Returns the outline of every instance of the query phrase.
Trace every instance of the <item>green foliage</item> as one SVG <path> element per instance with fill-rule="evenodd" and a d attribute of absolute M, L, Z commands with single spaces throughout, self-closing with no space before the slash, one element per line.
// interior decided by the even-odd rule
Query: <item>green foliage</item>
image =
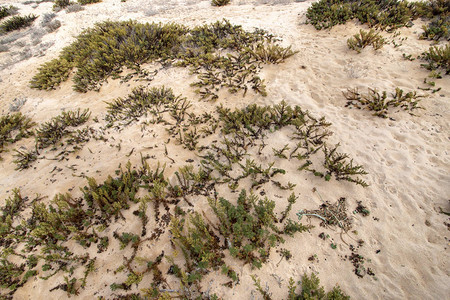
<path fill-rule="evenodd" d="M 8 19 L 1 24 L 0 25 L 0 33 L 5 33 L 20 29 L 22 28 L 29 27 L 38 16 L 36 16 L 31 14 L 27 16 L 12 16 L 14 17 Z"/>
<path fill-rule="evenodd" d="M 356 51 L 360 54 L 361 50 L 367 46 L 373 46 L 374 49 L 377 50 L 381 49 L 386 42 L 384 38 L 378 33 L 377 33 L 372 29 L 368 32 L 365 31 L 361 29 L 359 33 L 360 34 L 355 34 L 353 37 L 348 39 L 347 42 L 348 48 Z"/>
<path fill-rule="evenodd" d="M 440 16 L 434 17 L 429 24 L 423 25 L 422 29 L 425 31 L 421 34 L 420 38 L 423 39 L 438 41 L 442 39 L 447 41 L 450 40 L 450 15 L 448 12 L 446 17 Z"/>
<path fill-rule="evenodd" d="M 181 100 L 186 100 L 175 96 L 172 89 L 163 87 L 160 88 L 154 87 L 149 90 L 144 88 L 143 85 L 134 89 L 131 94 L 124 99 L 123 98 L 119 98 L 107 104 L 108 115 L 105 118 L 110 121 L 119 120 L 127 120 L 129 121 L 136 120 L 140 117 L 149 114 L 156 116 L 161 113 L 162 106 L 168 107 L 172 104 L 179 102 Z"/>
<path fill-rule="evenodd" d="M 298 51 L 292 51 L 290 46 L 285 48 L 277 44 L 270 44 L 258 43 L 253 49 L 251 53 L 257 60 L 262 62 L 276 64 L 284 62 L 284 60 L 294 55 Z"/>
<path fill-rule="evenodd" d="M 45 63 L 38 68 L 38 73 L 32 79 L 30 83 L 32 88 L 36 88 L 44 90 L 49 90 L 54 89 L 58 86 L 64 81 L 68 79 L 70 72 L 73 68 L 73 64 L 68 62 L 66 59 L 60 58 L 58 59 L 54 59 L 50 61 Z"/>
<path fill-rule="evenodd" d="M 79 4 L 83 5 L 97 3 L 102 2 L 102 0 L 77 0 Z"/>
<path fill-rule="evenodd" d="M 214 232 L 209 224 L 207 224 L 200 214 L 195 213 L 188 216 L 188 224 L 184 219 L 180 220 L 172 217 L 171 226 L 171 231 L 175 242 L 181 249 L 186 260 L 187 272 L 191 272 L 187 279 L 188 279 L 187 283 L 191 284 L 199 280 L 203 274 L 207 273 L 209 269 L 217 269 L 224 264 L 223 260 L 224 256 L 222 248 L 219 244 L 219 238 Z M 193 271 L 195 267 L 197 270 Z"/>
<path fill-rule="evenodd" d="M 365 181 L 358 177 L 358 175 L 366 175 L 367 173 L 361 165 L 353 165 L 353 159 L 348 161 L 349 156 L 345 153 L 341 153 L 337 152 L 339 145 L 339 143 L 332 148 L 328 148 L 326 144 L 322 149 L 325 158 L 323 164 L 325 171 L 319 171 L 313 168 L 309 168 L 309 165 L 306 169 L 311 171 L 315 175 L 323 178 L 327 181 L 331 180 L 332 176 L 337 180 L 343 180 L 355 183 L 364 187 L 367 187 L 368 185 Z"/>
<path fill-rule="evenodd" d="M 296 284 L 294 280 L 290 277 L 288 288 L 288 298 L 286 299 L 293 300 L 348 300 L 351 298 L 342 291 L 337 284 L 330 292 L 326 293 L 324 288 L 320 284 L 320 279 L 313 272 L 311 276 L 305 275 L 303 276 L 301 281 Z M 272 299 L 270 291 L 267 289 L 262 288 L 260 280 L 256 275 L 252 275 L 252 279 L 257 290 L 262 296 L 264 300 L 268 300 Z M 297 293 L 296 290 L 300 287 L 301 290 Z"/>
<path fill-rule="evenodd" d="M 140 68 L 142 64 L 157 60 L 162 63 L 170 61 L 175 62 L 174 66 L 190 67 L 191 72 L 198 75 L 199 81 L 193 83 L 202 98 L 212 100 L 217 99 L 217 91 L 221 88 L 227 88 L 230 93 L 245 92 L 250 89 L 262 95 L 266 95 L 264 82 L 258 75 L 261 66 L 257 62 L 279 63 L 296 52 L 274 43 L 273 37 L 260 29 L 249 33 L 225 20 L 208 25 L 198 26 L 192 29 L 176 24 L 141 24 L 133 21 L 119 22 L 105 22 L 96 24 L 94 28 L 85 31 L 68 47 L 63 50 L 58 58 L 41 66 L 31 82 L 32 88 L 45 89 L 53 89 L 67 79 L 72 70 L 76 69 L 73 81 L 75 90 L 81 92 L 92 90 L 98 90 L 108 77 L 119 78 L 125 67 L 136 72 L 122 78 L 127 80 L 136 75 L 145 76 L 145 71 Z M 221 54 L 223 50 L 228 50 L 226 55 Z"/>
<path fill-rule="evenodd" d="M 41 89 L 48 89 L 48 86 L 54 87 L 58 81 L 63 81 L 66 75 L 73 67 L 77 68 L 74 78 L 74 90 L 84 92 L 90 90 L 98 90 L 103 82 L 108 76 L 120 73 L 123 67 L 138 69 L 141 64 L 157 58 L 166 58 L 172 55 L 180 44 L 180 38 L 186 31 L 185 27 L 174 24 L 141 24 L 133 21 L 115 22 L 107 21 L 98 24 L 93 28 L 85 31 L 77 37 L 76 41 L 64 49 L 58 59 L 48 66 L 43 66 L 32 82 L 33 87 Z M 64 70 L 60 73 L 64 78 L 56 79 L 44 74 L 50 74 L 47 67 L 60 68 Z M 49 83 L 45 83 L 45 78 L 49 77 Z"/>
<path fill-rule="evenodd" d="M 286 233 L 286 227 L 281 229 L 276 227 L 277 219 L 274 212 L 275 202 L 268 199 L 260 199 L 253 194 L 247 196 L 245 190 L 242 190 L 237 201 L 237 206 L 231 204 L 228 200 L 221 198 L 217 200 L 209 199 L 209 203 L 213 210 L 219 220 L 217 228 L 226 241 L 228 250 L 232 256 L 241 259 L 246 263 L 250 263 L 254 267 L 260 268 L 267 259 L 270 254 L 270 250 L 279 243 L 284 241 L 281 234 Z M 302 232 L 309 228 L 296 223 L 298 225 L 294 231 L 289 230 L 289 236 L 296 232 Z"/>
<path fill-rule="evenodd" d="M 16 154 L 15 155 L 15 160 L 13 161 L 16 165 L 16 170 L 21 170 L 28 169 L 34 161 L 36 161 L 38 157 L 37 158 L 37 153 L 34 151 L 27 151 L 15 150 Z"/>
<path fill-rule="evenodd" d="M 0 153 L 4 152 L 4 147 L 10 143 L 14 143 L 22 139 L 33 135 L 33 132 L 29 130 L 36 124 L 30 119 L 19 112 L 18 113 L 8 114 L 5 116 L 0 117 Z"/>
<path fill-rule="evenodd" d="M 231 0 L 212 0 L 211 3 L 214 6 L 223 6 L 229 4 Z"/>
<path fill-rule="evenodd" d="M 368 0 L 357 1 L 349 0 L 321 0 L 312 4 L 308 10 L 306 15 L 309 23 L 313 25 L 318 30 L 330 28 L 339 24 L 345 24 L 348 20 L 357 19 L 363 24 L 367 24 L 371 27 L 375 27 L 383 29 L 392 30 L 396 28 L 404 26 L 411 20 L 417 18 L 414 4 L 409 3 L 405 1 L 393 0 L 384 0 L 380 1 Z"/>
<path fill-rule="evenodd" d="M 430 19 L 430 23 L 423 25 L 424 32 L 420 37 L 421 39 L 425 39 L 437 41 L 442 40 L 440 39 L 449 40 L 450 38 L 450 2 L 447 0 L 430 0 L 432 1 L 420 2 L 416 3 L 417 7 L 417 14 L 423 17 Z"/>
<path fill-rule="evenodd" d="M 17 12 L 17 8 L 11 5 L 9 7 L 7 6 L 0 6 L 0 20 L 8 16 L 15 14 Z"/>
<path fill-rule="evenodd" d="M 445 70 L 445 74 L 450 74 L 450 44 L 447 44 L 441 47 L 437 46 L 430 47 L 428 51 L 424 52 L 420 57 L 421 59 L 426 61 L 428 63 L 420 65 L 429 70 L 434 70 L 441 69 Z"/>
<path fill-rule="evenodd" d="M 326 294 L 324 288 L 320 284 L 320 280 L 313 272 L 309 278 L 307 275 L 303 275 L 301 282 L 301 291 L 299 295 L 295 294 L 295 299 L 314 300 L 312 299 L 323 300 L 347 300 L 351 298 L 344 294 L 341 290 L 339 286 L 334 287 L 334 288 Z"/>
<path fill-rule="evenodd" d="M 55 9 L 60 8 L 64 8 L 72 4 L 73 3 L 69 0 L 55 0 L 54 3 L 53 8 Z"/>
<path fill-rule="evenodd" d="M 36 129 L 36 148 L 43 149 L 53 145 L 54 146 L 59 142 L 60 142 L 63 137 L 67 136 L 72 132 L 68 127 L 77 127 L 87 122 L 90 116 L 90 113 L 88 109 L 82 111 L 79 109 L 75 111 L 62 112 L 61 115 L 52 118 L 51 120 L 40 125 L 38 129 Z"/>
<path fill-rule="evenodd" d="M 120 211 L 129 208 L 129 202 L 137 202 L 136 194 L 140 183 L 140 174 L 135 170 L 131 170 L 131 166 L 127 164 L 126 170 L 120 172 L 120 176 L 117 178 L 112 178 L 110 175 L 105 182 L 99 185 L 94 178 L 88 178 L 88 186 L 85 186 L 82 190 L 84 195 L 84 199 L 88 205 L 89 208 L 95 210 L 99 209 L 103 217 L 108 219 L 112 216 L 120 216 Z"/>
<path fill-rule="evenodd" d="M 359 109 L 363 108 L 374 111 L 373 115 L 384 118 L 388 118 L 389 109 L 391 108 L 399 107 L 406 111 L 410 111 L 421 108 L 418 104 L 423 96 L 417 95 L 415 91 L 406 93 L 400 88 L 396 88 L 394 93 L 392 93 L 389 99 L 387 92 L 383 91 L 381 94 L 374 89 L 369 88 L 366 96 L 362 94 L 356 89 L 349 89 L 343 93 L 347 101 L 346 107 L 355 107 Z"/>

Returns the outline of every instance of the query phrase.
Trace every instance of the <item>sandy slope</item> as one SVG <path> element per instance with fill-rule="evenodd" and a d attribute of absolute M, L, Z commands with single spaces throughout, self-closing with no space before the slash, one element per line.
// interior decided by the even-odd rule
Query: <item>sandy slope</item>
<path fill-rule="evenodd" d="M 353 265 L 343 257 L 351 253 L 340 237 L 340 231 L 321 228 L 315 218 L 310 221 L 317 228 L 289 239 L 283 246 L 294 254 L 292 260 L 279 262 L 279 254 L 272 253 L 273 259 L 258 272 L 247 266 L 236 266 L 242 282 L 232 289 L 224 288 L 221 281 L 212 276 L 206 279 L 210 288 L 225 299 L 249 299 L 256 296 L 250 274 L 258 273 L 262 283 L 270 285 L 274 300 L 286 297 L 286 288 L 279 289 L 277 282 L 287 285 L 289 277 L 300 278 L 303 273 L 317 272 L 326 289 L 339 282 L 343 290 L 355 299 L 449 299 L 449 232 L 445 223 L 449 218 L 439 212 L 439 207 L 446 211 L 450 210 L 449 100 L 450 80 L 449 76 L 435 81 L 442 90 L 422 100 L 424 109 L 411 116 L 404 112 L 394 112 L 392 120 L 373 117 L 369 112 L 346 108 L 342 92 L 348 87 L 374 88 L 393 92 L 396 86 L 408 91 L 427 86 L 423 82 L 429 73 L 417 61 L 402 60 L 402 53 L 417 56 L 431 45 L 426 41 L 419 41 L 417 37 L 421 30 L 421 21 L 416 21 L 414 27 L 401 30 L 401 37 L 408 37 L 399 48 L 389 44 L 377 52 L 366 48 L 361 54 L 348 50 L 346 40 L 362 27 L 351 22 L 328 31 L 317 31 L 305 22 L 304 14 L 311 1 L 281 5 L 262 4 L 251 1 L 233 1 L 232 5 L 220 8 L 211 7 L 209 1 L 171 1 L 105 0 L 101 3 L 88 6 L 84 10 L 76 13 L 58 12 L 56 18 L 63 23 L 57 31 L 43 36 L 41 43 L 53 43 L 40 58 L 35 56 L 0 70 L 0 109 L 5 115 L 12 100 L 19 97 L 28 99 L 21 111 L 41 123 L 65 109 L 89 108 L 94 116 L 105 116 L 105 102 L 128 94 L 137 83 L 124 84 L 111 80 L 99 92 L 77 93 L 72 91 L 70 80 L 51 92 L 32 90 L 27 84 L 40 64 L 53 58 L 84 29 L 101 20 L 126 20 L 131 18 L 144 22 L 177 22 L 192 26 L 226 19 L 247 29 L 262 28 L 282 38 L 285 45 L 290 45 L 299 52 L 283 64 L 263 67 L 262 76 L 267 81 L 268 97 L 248 95 L 244 98 L 224 93 L 218 102 L 233 107 L 241 107 L 249 103 L 274 104 L 282 100 L 309 110 L 316 116 L 325 116 L 332 124 L 331 129 L 334 133 L 331 139 L 368 171 L 366 179 L 371 187 L 365 188 L 342 182 L 327 182 L 305 173 L 294 179 L 297 186 L 295 192 L 301 197 L 293 210 L 315 209 L 325 200 L 332 202 L 346 196 L 350 211 L 356 207 L 356 201 L 362 201 L 372 213 L 367 219 L 355 214 L 353 229 L 359 233 L 342 236 L 346 242 L 355 244 L 358 238 L 366 242 L 358 252 L 371 261 L 366 263 L 377 275 L 360 278 L 353 274 Z M 51 199 L 55 194 L 72 190 L 75 195 L 79 194 L 78 188 L 86 182 L 75 174 L 96 177 L 99 183 L 127 160 L 138 165 L 141 153 L 154 155 L 162 162 L 168 163 L 168 173 L 172 172 L 191 155 L 180 147 L 167 149 L 176 163 L 171 163 L 164 155 L 164 141 L 168 138 L 160 128 L 148 129 L 144 139 L 138 125 L 133 125 L 114 136 L 121 141 L 121 150 L 116 149 L 117 140 L 105 145 L 91 140 L 78 154 L 81 158 L 57 163 L 62 170 L 57 174 L 50 173 L 56 164 L 53 160 L 39 160 L 31 170 L 15 171 L 10 154 L 0 164 L 0 199 L 5 199 L 14 187 L 20 187 L 24 195 L 39 193 Z M 115 269 L 123 254 L 107 251 L 85 290 L 81 291 L 80 298 L 92 299 L 93 294 L 113 297 L 108 285 L 123 278 L 108 271 Z M 158 74 L 151 86 L 165 84 L 192 101 L 197 110 L 211 108 L 211 104 L 201 103 L 188 85 L 196 79 L 183 69 L 168 69 Z M 66 297 L 63 291 L 47 292 L 57 283 L 37 280 L 28 283 L 15 294 L 17 299 L 36 299 Z M 45 2 L 36 6 L 17 4 L 22 14 L 33 12 L 40 15 L 51 10 L 52 3 Z M 324 230 L 339 245 L 336 250 L 331 249 L 329 240 L 323 241 L 317 237 Z M 157 255 L 161 250 L 149 245 L 146 256 Z M 39 26 L 39 18 L 23 39 L 27 40 Z M 1 64 L 10 59 L 11 52 L 0 53 Z M 138 224 L 115 224 L 122 230 L 129 230 Z M 161 243 L 170 252 L 167 236 L 163 236 Z M 32 140 L 15 146 L 32 147 Z M 281 141 L 286 138 L 281 131 L 275 138 Z M 307 258 L 315 254 L 319 260 L 312 262 Z M 33 54 L 37 53 L 38 44 L 30 47 Z M 199 207 L 207 208 L 205 203 L 198 203 Z M 391 41 L 392 35 L 383 33 Z M 75 164 L 76 171 L 68 168 Z"/>

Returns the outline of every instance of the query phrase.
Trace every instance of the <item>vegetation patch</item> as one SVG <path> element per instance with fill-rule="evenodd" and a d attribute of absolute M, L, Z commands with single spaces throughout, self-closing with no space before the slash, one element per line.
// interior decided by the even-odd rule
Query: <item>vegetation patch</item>
<path fill-rule="evenodd" d="M 359 34 L 355 34 L 351 39 L 350 37 L 347 41 L 348 48 L 356 51 L 359 53 L 367 46 L 371 46 L 376 50 L 378 50 L 382 48 L 386 42 L 384 38 L 378 33 L 372 29 L 368 32 L 363 30 L 360 30 Z"/>
<path fill-rule="evenodd" d="M 16 30 L 31 26 L 34 21 L 38 16 L 36 16 L 31 14 L 27 16 L 14 16 L 8 19 L 1 24 L 0 25 L 0 33 L 7 33 Z"/>
<path fill-rule="evenodd" d="M 199 26 L 191 29 L 175 24 L 141 24 L 133 21 L 100 23 L 82 33 L 73 44 L 63 50 L 59 58 L 41 66 L 38 73 L 31 81 L 31 87 L 41 89 L 53 89 L 68 77 L 73 68 L 77 69 L 74 76 L 74 90 L 81 92 L 98 89 L 108 77 L 120 78 L 124 67 L 135 71 L 136 76 L 142 74 L 141 64 L 157 61 L 166 65 L 172 63 L 176 66 L 190 68 L 191 72 L 198 75 L 199 80 L 193 84 L 203 99 L 217 99 L 217 91 L 225 86 L 231 94 L 241 91 L 245 94 L 249 88 L 262 95 L 266 95 L 264 82 L 258 75 L 261 65 L 257 62 L 267 62 L 278 63 L 295 53 L 289 48 L 284 48 L 277 44 L 272 36 L 261 30 L 246 32 L 239 26 L 235 26 L 225 20 L 209 25 Z"/>
<path fill-rule="evenodd" d="M 90 118 L 90 113 L 88 109 L 82 111 L 78 109 L 77 111 L 72 111 L 64 112 L 60 115 L 51 119 L 50 121 L 40 124 L 34 133 L 36 142 L 35 146 L 35 150 L 25 151 L 16 150 L 14 164 L 15 162 L 19 171 L 30 167 L 32 163 L 38 159 L 41 150 L 51 147 L 52 152 L 63 146 L 73 146 L 72 150 L 65 149 L 57 154 L 57 160 L 61 160 L 65 158 L 66 155 L 79 149 L 82 144 L 89 140 L 89 131 L 87 127 L 82 130 L 75 131 L 72 129 L 85 123 Z M 65 138 L 66 145 L 61 141 Z"/>
<path fill-rule="evenodd" d="M 321 0 L 312 4 L 307 13 L 308 22 L 314 26 L 318 30 L 330 28 L 339 24 L 344 24 L 348 21 L 356 19 L 363 24 L 367 24 L 370 27 L 374 27 L 390 31 L 394 30 L 400 27 L 409 26 L 409 22 L 419 17 L 427 18 L 431 22 L 423 27 L 424 33 L 420 36 L 423 38 L 437 41 L 441 39 L 448 39 L 450 24 L 450 13 L 448 0 L 442 0 L 420 1 L 412 2 L 396 0 L 392 1 L 380 1 L 364 0 L 360 1 L 346 0 Z"/>
<path fill-rule="evenodd" d="M 288 300 L 294 299 L 303 300 L 315 299 L 320 300 L 348 300 L 351 298 L 345 294 L 337 284 L 330 292 L 325 292 L 324 286 L 320 286 L 320 280 L 316 274 L 312 273 L 311 276 L 303 275 L 302 279 L 296 283 L 294 279 L 290 277 L 288 288 Z M 263 288 L 260 280 L 257 276 L 253 275 L 252 278 L 254 282 L 254 285 L 259 293 L 260 293 L 264 300 L 269 300 L 273 299 L 270 290 Z"/>
<path fill-rule="evenodd" d="M 5 116 L 0 117 L 0 153 L 5 152 L 4 148 L 6 145 L 14 143 L 22 139 L 33 135 L 33 131 L 29 130 L 36 124 L 30 119 L 19 112 L 17 113 L 9 114 Z"/>
<path fill-rule="evenodd" d="M 307 13 L 308 22 L 314 26 L 318 30 L 330 28 L 339 24 L 345 24 L 348 20 L 358 19 L 362 24 L 367 24 L 371 27 L 390 30 L 405 26 L 408 22 L 416 17 L 414 4 L 403 1 L 393 0 L 395 1 L 380 1 L 364 0 L 360 1 L 344 0 L 321 0 L 312 4 Z"/>
<path fill-rule="evenodd" d="M 212 6 L 224 6 L 230 3 L 230 0 L 212 0 L 211 2 Z"/>
<path fill-rule="evenodd" d="M 442 46 L 434 46 L 429 48 L 429 50 L 424 52 L 420 57 L 420 58 L 428 63 L 422 64 L 420 65 L 431 71 L 438 70 L 442 69 L 446 75 L 450 74 L 450 45 L 448 44 Z"/>
<path fill-rule="evenodd" d="M 15 7 L 11 5 L 9 6 L 0 6 L 0 20 L 4 18 L 12 15 L 16 13 L 18 9 Z"/>
<path fill-rule="evenodd" d="M 386 91 L 379 93 L 377 90 L 369 88 L 366 95 L 360 93 L 358 89 L 349 89 L 345 92 L 343 92 L 344 96 L 348 101 L 347 102 L 346 107 L 354 107 L 360 109 L 367 109 L 374 112 L 373 115 L 383 118 L 387 118 L 390 110 L 390 108 L 395 108 L 397 107 L 410 112 L 417 109 L 420 109 L 419 103 L 424 96 L 417 95 L 415 91 L 405 93 L 401 88 L 396 88 L 394 93 L 392 93 L 389 97 Z"/>

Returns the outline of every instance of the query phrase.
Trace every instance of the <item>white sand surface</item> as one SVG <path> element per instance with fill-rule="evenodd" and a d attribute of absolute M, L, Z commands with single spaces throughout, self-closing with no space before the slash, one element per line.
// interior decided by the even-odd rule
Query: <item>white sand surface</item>
<path fill-rule="evenodd" d="M 402 59 L 403 52 L 416 57 L 430 47 L 430 42 L 418 39 L 423 22 L 417 19 L 411 28 L 400 29 L 401 37 L 407 37 L 398 48 L 392 43 L 375 52 L 370 46 L 359 54 L 348 49 L 346 40 L 365 26 L 352 22 L 319 32 L 306 23 L 305 12 L 313 1 L 234 1 L 225 7 L 212 7 L 209 1 L 109 0 L 85 6 L 83 11 L 71 13 L 62 10 L 55 13 L 62 26 L 52 33 L 45 33 L 34 46 L 31 35 L 40 30 L 41 15 L 52 12 L 52 2 L 25 4 L 1 0 L 0 4 L 15 4 L 21 14 L 33 13 L 40 16 L 31 28 L 20 31 L 23 43 L 13 42 L 10 50 L 0 54 L 0 113 L 7 114 L 13 98 L 27 99 L 20 111 L 38 122 L 46 121 L 64 110 L 89 108 L 93 115 L 102 120 L 106 113 L 106 102 L 127 95 L 138 82 L 121 83 L 111 79 L 98 92 L 92 91 L 82 94 L 73 91 L 71 79 L 52 91 L 41 91 L 29 88 L 29 82 L 36 73 L 39 65 L 56 57 L 63 47 L 68 46 L 79 33 L 100 21 L 134 19 L 140 22 L 174 22 L 192 26 L 211 23 L 224 18 L 247 29 L 262 28 L 282 39 L 282 45 L 291 45 L 298 53 L 281 64 L 264 66 L 260 75 L 266 81 L 268 97 L 248 93 L 245 97 L 224 92 L 216 103 L 204 103 L 189 85 L 196 79 L 187 69 L 173 68 L 159 72 L 149 86 L 166 85 L 192 102 L 196 111 L 209 110 L 215 105 L 241 108 L 248 104 L 271 105 L 283 101 L 307 109 L 315 116 L 324 116 L 331 124 L 331 142 L 341 144 L 340 150 L 347 153 L 369 173 L 364 179 L 371 185 L 367 189 L 348 182 L 332 180 L 327 182 L 308 173 L 297 172 L 289 181 L 297 184 L 294 191 L 300 197 L 293 208 L 292 215 L 302 209 L 314 210 L 326 200 L 332 203 L 345 196 L 356 234 L 351 232 L 341 235 L 340 228 L 319 227 L 320 219 L 303 217 L 303 223 L 315 225 L 310 231 L 287 239 L 281 247 L 290 250 L 294 256 L 288 261 L 284 260 L 274 250 L 269 261 L 259 271 L 237 262 L 234 266 L 240 278 L 240 283 L 231 288 L 224 287 L 225 277 L 212 274 L 205 278 L 203 287 L 226 299 L 259 299 L 250 275 L 257 274 L 264 286 L 270 286 L 273 299 L 286 299 L 289 278 L 300 279 L 303 274 L 316 273 L 327 290 L 337 284 L 354 299 L 450 299 L 449 244 L 448 216 L 439 213 L 440 209 L 450 212 L 450 101 L 450 76 L 435 80 L 441 91 L 434 93 L 419 90 L 430 72 L 420 66 L 420 60 L 410 61 Z M 168 136 L 162 127 L 148 128 L 143 133 L 139 124 L 133 124 L 121 131 L 108 133 L 115 139 L 103 144 L 92 139 L 77 153 L 60 162 L 41 158 L 28 170 L 16 171 L 12 149 L 21 147 L 33 149 L 33 139 L 28 139 L 11 146 L 0 163 L 0 205 L 17 186 L 26 195 L 41 194 L 46 202 L 57 194 L 71 190 L 74 196 L 81 196 L 79 188 L 86 184 L 83 174 L 101 182 L 129 160 L 134 165 L 140 165 L 140 154 L 156 156 L 148 162 L 155 168 L 157 160 L 167 164 L 166 172 L 168 177 L 193 154 L 178 145 L 167 149 L 174 162 L 164 155 L 164 144 Z M 426 95 L 420 104 L 426 109 L 416 111 L 414 116 L 396 109 L 387 120 L 373 116 L 370 111 L 346 108 L 342 91 L 354 87 L 393 91 L 396 87 Z M 126 254 L 109 250 L 99 256 L 94 274 L 89 275 L 87 287 L 75 299 L 92 299 L 101 295 L 110 300 L 120 293 L 111 291 L 110 283 L 126 280 L 126 273 L 113 274 Z M 48 280 L 32 279 L 15 293 L 14 299 L 54 299 L 67 297 L 63 290 L 48 291 L 65 280 L 58 275 Z M 345 258 L 352 253 L 344 242 L 355 245 L 360 238 L 366 243 L 357 252 L 366 258 L 365 267 L 370 267 L 376 275 L 359 278 L 354 273 L 352 264 Z M 164 251 L 171 253 L 170 235 L 167 231 L 160 240 L 146 246 L 141 255 L 151 258 Z M 107 230 L 133 231 L 139 228 L 139 221 L 117 223 Z M 359 200 L 371 211 L 367 218 L 353 213 Z M 281 131 L 272 137 L 281 147 L 287 136 Z M 211 214 L 205 200 L 199 200 L 195 207 Z M 273 197 L 278 194 L 284 198 L 290 193 L 266 190 L 268 196 Z M 22 52 L 31 53 L 31 57 L 15 62 Z M 331 237 L 324 241 L 317 236 L 323 231 Z M 382 32 L 388 41 L 399 40 L 388 33 Z M 138 287 L 144 289 L 151 279 L 145 279 Z M 58 174 L 51 173 L 55 166 L 62 169 Z M 337 250 L 330 247 L 331 241 L 337 244 Z M 287 163 L 286 170 L 296 170 Z M 315 254 L 315 261 L 307 260 Z M 90 121 L 93 127 L 100 125 Z"/>

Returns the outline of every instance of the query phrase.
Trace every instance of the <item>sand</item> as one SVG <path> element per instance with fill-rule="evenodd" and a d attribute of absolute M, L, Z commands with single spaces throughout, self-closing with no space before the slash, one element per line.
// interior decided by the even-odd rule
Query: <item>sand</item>
<path fill-rule="evenodd" d="M 140 22 L 176 22 L 191 26 L 209 23 L 225 18 L 245 29 L 262 28 L 281 38 L 283 45 L 291 45 L 298 53 L 282 64 L 264 66 L 260 76 L 266 80 L 268 96 L 264 97 L 249 93 L 246 97 L 225 93 L 215 104 L 202 102 L 189 85 L 196 78 L 185 69 L 175 68 L 161 71 L 148 86 L 166 85 L 190 100 L 197 111 L 207 110 L 218 104 L 240 108 L 248 104 L 271 105 L 284 100 L 291 105 L 299 105 L 316 116 L 324 116 L 331 124 L 332 142 L 336 143 L 369 173 L 364 179 L 371 185 L 365 188 L 346 182 L 332 180 L 327 182 L 308 173 L 302 173 L 289 180 L 297 184 L 295 191 L 299 198 L 292 211 L 317 209 L 325 200 L 333 203 L 341 197 L 346 197 L 356 233 L 339 234 L 342 230 L 320 227 L 318 219 L 304 217 L 303 222 L 317 227 L 288 239 L 281 247 L 290 250 L 294 256 L 288 261 L 280 259 L 279 254 L 273 251 L 270 261 L 257 271 L 238 263 L 234 266 L 241 282 L 231 289 L 223 286 L 227 279 L 211 274 L 204 279 L 204 290 L 208 289 L 224 299 L 259 299 L 250 275 L 257 274 L 263 286 L 270 285 L 273 299 L 286 298 L 288 278 L 300 279 L 302 275 L 316 272 L 326 290 L 337 284 L 354 299 L 449 299 L 449 218 L 439 210 L 450 211 L 449 97 L 450 93 L 450 76 L 435 81 L 442 89 L 436 93 L 417 90 L 428 86 L 423 82 L 430 72 L 420 66 L 420 60 L 409 61 L 402 58 L 403 52 L 415 57 L 430 47 L 430 42 L 418 39 L 423 22 L 417 19 L 411 28 L 402 28 L 400 38 L 384 32 L 382 36 L 401 45 L 397 47 L 392 43 L 375 52 L 370 46 L 359 54 L 347 48 L 346 40 L 365 26 L 352 22 L 319 32 L 306 23 L 305 12 L 313 1 L 234 1 L 226 7 L 212 7 L 209 1 L 174 1 L 104 0 L 75 13 L 57 12 L 55 18 L 61 21 L 62 27 L 51 33 L 44 33 L 33 46 L 33 35 L 41 29 L 39 17 L 31 28 L 20 31 L 23 43 L 0 54 L 0 112 L 7 114 L 14 98 L 27 99 L 20 111 L 40 123 L 65 110 L 89 107 L 93 116 L 105 117 L 106 101 L 126 96 L 137 83 L 120 84 L 119 80 L 110 80 L 97 92 L 79 93 L 72 91 L 70 79 L 52 92 L 30 89 L 29 82 L 39 65 L 53 58 L 83 30 L 102 20 L 123 20 L 134 19 Z M 134 166 L 140 163 L 140 154 L 156 156 L 150 163 L 155 168 L 157 159 L 167 164 L 166 173 L 170 175 L 193 155 L 179 145 L 168 148 L 169 159 L 164 154 L 164 145 L 167 135 L 161 127 L 149 128 L 143 133 L 137 123 L 121 131 L 108 133 L 115 139 L 105 143 L 90 140 L 79 153 L 62 162 L 42 158 L 28 170 L 16 171 L 11 152 L 3 154 L 4 160 L 0 162 L 0 204 L 18 187 L 26 195 L 40 194 L 46 202 L 57 194 L 72 191 L 74 196 L 80 196 L 79 188 L 87 183 L 80 175 L 94 177 L 99 183 L 129 160 Z M 388 120 L 376 117 L 368 111 L 346 108 L 342 91 L 354 87 L 393 91 L 397 87 L 428 96 L 420 103 L 426 109 L 416 111 L 414 116 L 395 109 Z M 120 265 L 124 253 L 108 251 L 99 256 L 94 273 L 88 277 L 88 286 L 73 298 L 86 299 L 101 296 L 112 298 L 121 293 L 111 291 L 109 284 L 125 280 L 127 274 L 111 272 Z M 14 299 L 53 299 L 67 297 L 63 290 L 48 291 L 64 280 L 61 275 L 47 281 L 32 279 L 15 293 Z M 370 267 L 376 275 L 360 278 L 354 274 L 353 265 L 345 258 L 352 253 L 346 243 L 355 245 L 360 238 L 366 243 L 357 252 L 366 258 L 365 267 Z M 0 0 L 0 4 L 15 4 L 22 14 L 34 13 L 41 16 L 51 12 L 53 3 L 23 4 Z M 161 238 L 141 251 L 148 258 L 154 257 L 164 250 L 170 254 L 170 235 L 167 231 Z M 109 230 L 129 231 L 140 226 L 137 221 L 116 223 Z M 359 200 L 371 211 L 368 217 L 351 213 L 357 205 Z M 8 149 L 23 147 L 32 150 L 33 140 L 25 140 Z M 282 131 L 272 137 L 282 145 L 287 136 Z M 208 212 L 207 204 L 199 200 L 196 206 Z M 317 236 L 322 232 L 331 236 L 324 241 Z M 22 51 L 26 59 L 14 62 Z M 55 166 L 62 169 L 59 173 L 51 173 Z M 267 191 L 269 197 L 275 197 L 276 191 Z M 330 247 L 331 242 L 337 244 L 336 250 Z M 146 288 L 144 280 L 138 288 Z M 315 255 L 313 262 L 307 259 Z M 100 127 L 91 121 L 90 125 Z"/>

